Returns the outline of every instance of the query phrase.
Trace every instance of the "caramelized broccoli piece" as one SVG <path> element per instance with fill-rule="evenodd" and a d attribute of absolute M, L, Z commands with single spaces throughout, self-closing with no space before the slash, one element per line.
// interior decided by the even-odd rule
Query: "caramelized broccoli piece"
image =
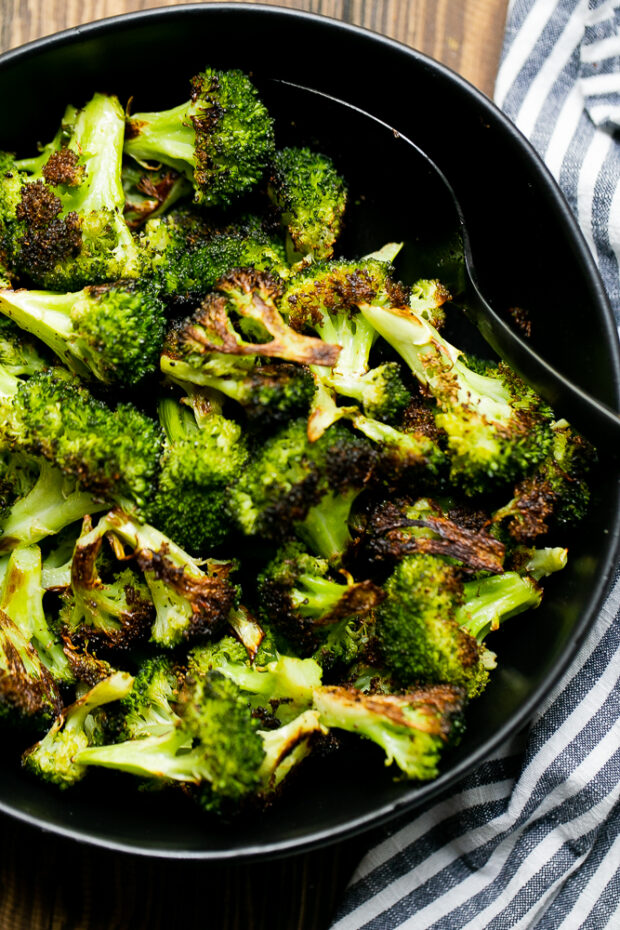
<path fill-rule="evenodd" d="M 237 70 L 223 72 L 208 68 L 192 79 L 192 91 L 190 100 L 167 111 L 136 113 L 128 120 L 124 153 L 140 161 L 166 164 L 183 174 L 193 183 L 196 203 L 205 206 L 227 206 L 241 194 L 253 188 L 260 179 L 272 155 L 274 146 L 272 121 L 249 78 Z"/>

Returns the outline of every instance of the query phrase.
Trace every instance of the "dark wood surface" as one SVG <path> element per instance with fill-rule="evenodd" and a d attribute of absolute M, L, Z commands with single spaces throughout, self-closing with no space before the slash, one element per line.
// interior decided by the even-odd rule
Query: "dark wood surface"
<path fill-rule="evenodd" d="M 167 862 L 107 852 L 44 833 L 6 817 L 0 817 L 0 930 L 170 930 L 198 926 L 206 930 L 325 930 L 352 871 L 374 837 L 368 835 L 318 851 L 274 862 L 214 866 L 191 862 Z M 279 0 L 278 5 L 320 13 L 382 33 L 430 54 L 467 78 L 490 96 L 500 54 L 507 0 Z M 0 0 L 0 52 L 42 36 L 85 22 L 132 11 L 176 4 L 154 0 Z"/>

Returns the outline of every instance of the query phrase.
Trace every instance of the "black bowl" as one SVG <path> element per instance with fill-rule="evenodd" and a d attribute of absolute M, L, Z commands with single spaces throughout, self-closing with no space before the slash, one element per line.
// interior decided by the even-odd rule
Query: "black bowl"
<path fill-rule="evenodd" d="M 279 141 L 311 142 L 333 156 L 350 180 L 358 202 L 344 242 L 352 255 L 399 238 L 411 243 L 441 234 L 441 205 L 422 181 L 403 168 L 384 171 L 387 148 L 371 134 L 347 135 L 334 112 L 315 104 L 289 107 L 285 92 L 270 80 L 282 79 L 335 95 L 379 117 L 424 148 L 450 178 L 467 216 L 481 285 L 498 309 L 525 306 L 533 319 L 533 346 L 582 387 L 617 409 L 620 398 L 620 363 L 615 325 L 595 264 L 557 187 L 529 144 L 487 98 L 443 66 L 390 40 L 326 19 L 276 8 L 236 4 L 208 4 L 159 9 L 107 20 L 56 35 L 5 54 L 0 60 L 0 89 L 4 107 L 0 147 L 30 155 L 37 141 L 51 138 L 66 103 L 82 104 L 96 89 L 117 93 L 123 101 L 134 96 L 134 110 L 164 108 L 187 98 L 189 78 L 206 65 L 252 72 L 278 117 Z M 18 747 L 7 747 L 0 765 L 0 809 L 25 821 L 90 843 L 147 855 L 211 859 L 287 853 L 331 841 L 368 828 L 416 806 L 455 783 L 528 720 L 575 653 L 599 609 L 617 556 L 619 495 L 616 472 L 602 466 L 596 480 L 596 500 L 588 520 L 572 538 L 568 569 L 548 581 L 545 603 L 535 614 L 512 622 L 493 639 L 501 664 L 485 695 L 470 707 L 467 736 L 445 761 L 441 777 L 427 785 L 395 782 L 372 746 L 351 742 L 350 752 L 315 761 L 272 811 L 225 825 L 212 823 L 181 798 L 134 792 L 128 779 L 93 774 L 74 790 L 62 794 L 32 780 L 18 769 Z"/>

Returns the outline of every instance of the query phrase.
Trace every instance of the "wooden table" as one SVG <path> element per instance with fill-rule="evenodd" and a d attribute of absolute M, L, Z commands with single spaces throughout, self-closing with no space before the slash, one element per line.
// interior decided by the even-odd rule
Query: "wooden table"
<path fill-rule="evenodd" d="M 215 930 L 316 930 L 326 928 L 348 878 L 373 837 L 366 836 L 320 851 L 273 863 L 223 866 L 155 861 L 89 848 L 27 827 L 8 818 L 0 818 L 0 930 L 155 930 L 197 926 Z M 385 34 L 439 59 L 490 95 L 500 54 L 507 0 L 278 0 L 278 5 L 320 13 Z M 171 0 L 0 0 L 0 52 L 41 36 L 96 19 L 142 9 L 176 4 Z"/>

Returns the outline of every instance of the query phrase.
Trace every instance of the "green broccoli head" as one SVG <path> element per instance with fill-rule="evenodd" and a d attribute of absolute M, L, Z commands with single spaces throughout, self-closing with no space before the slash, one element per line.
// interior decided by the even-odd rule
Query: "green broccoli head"
<path fill-rule="evenodd" d="M 469 494 L 483 493 L 493 487 L 513 480 L 528 471 L 544 457 L 552 441 L 551 427 L 552 411 L 536 394 L 502 364 L 496 367 L 489 364 L 484 374 L 467 366 L 459 349 L 447 342 L 427 320 L 402 302 L 381 305 L 375 301 L 367 301 L 359 305 L 364 317 L 400 354 L 426 391 L 430 392 L 436 403 L 435 422 L 444 435 L 451 466 L 450 478 Z"/>
<path fill-rule="evenodd" d="M 342 583 L 330 577 L 328 560 L 309 555 L 298 542 L 289 542 L 279 550 L 258 578 L 258 593 L 261 618 L 272 624 L 305 654 L 313 652 L 339 621 L 364 617 L 381 601 L 381 591 L 370 581 L 356 582 L 349 576 L 345 576 Z"/>
<path fill-rule="evenodd" d="M 271 199 L 280 212 L 282 224 L 287 231 L 287 249 L 289 260 L 292 262 L 309 255 L 315 261 L 329 259 L 333 253 L 334 244 L 340 232 L 347 199 L 346 183 L 336 170 L 330 158 L 305 148 L 285 148 L 274 154 L 268 191 Z"/>
<path fill-rule="evenodd" d="M 464 597 L 460 570 L 439 557 L 426 554 L 414 554 L 403 559 L 385 584 L 386 598 L 377 610 L 377 637 L 386 666 L 404 686 L 421 681 L 447 683 L 464 687 L 471 693 L 481 690 L 487 676 L 481 662 L 481 650 L 476 640 L 459 626 L 454 618 L 455 612 Z"/>
<path fill-rule="evenodd" d="M 136 113 L 128 120 L 125 147 L 125 152 L 139 161 L 162 162 L 183 173 L 193 182 L 196 202 L 204 206 L 227 206 L 238 196 L 254 187 L 260 179 L 272 155 L 274 146 L 272 121 L 249 78 L 238 70 L 222 71 L 209 68 L 192 79 L 192 92 L 190 100 L 168 111 Z"/>
<path fill-rule="evenodd" d="M 65 473 L 76 477 L 85 489 L 107 500 L 128 498 L 140 506 L 144 505 L 152 492 L 161 450 L 161 433 L 157 424 L 130 404 L 124 403 L 112 409 L 89 393 L 86 388 L 65 372 L 56 369 L 35 376 L 22 383 L 13 398 L 10 410 L 10 422 L 4 424 L 4 434 L 16 449 L 41 455 L 52 462 Z"/>
<path fill-rule="evenodd" d="M 154 275 L 165 295 L 186 302 L 204 297 L 220 278 L 233 269 L 243 267 L 251 267 L 284 275 L 288 273 L 283 244 L 266 229 L 258 216 L 246 215 L 231 223 L 220 225 L 195 212 L 180 209 L 156 219 L 148 220 L 138 240 L 146 271 Z"/>
<path fill-rule="evenodd" d="M 181 669 L 169 656 L 157 655 L 142 661 L 134 678 L 132 688 L 128 695 L 121 700 L 119 710 L 121 715 L 119 731 L 119 739 L 140 739 L 153 736 L 160 736 L 168 733 L 179 724 L 180 719 L 174 708 L 179 696 L 184 677 Z"/>
<path fill-rule="evenodd" d="M 71 589 L 62 595 L 64 604 L 60 612 L 59 621 L 69 641 L 79 645 L 101 645 L 114 649 L 124 649 L 141 638 L 145 638 L 153 618 L 154 610 L 148 587 L 130 567 L 116 573 L 101 554 L 102 536 L 92 533 L 92 520 L 86 516 L 83 525 L 82 535 L 74 550 L 71 566 Z M 89 537 L 91 542 L 84 542 L 84 537 Z"/>
<path fill-rule="evenodd" d="M 232 521 L 229 498 L 229 486 L 237 481 L 248 455 L 246 445 L 239 426 L 233 421 L 214 413 L 202 419 L 199 427 L 191 410 L 171 398 L 165 398 L 159 405 L 160 417 L 166 438 L 156 492 L 148 511 L 148 519 L 182 547 L 192 552 L 200 553 L 220 543 L 228 533 Z"/>
<path fill-rule="evenodd" d="M 254 709 L 268 710 L 282 720 L 288 720 L 311 706 L 313 690 L 321 685 L 321 669 L 312 658 L 303 659 L 279 652 L 270 634 L 267 634 L 261 648 L 252 660 L 245 649 L 234 637 L 226 636 L 214 643 L 198 646 L 191 650 L 188 660 L 189 674 L 202 677 L 212 671 L 217 671 L 232 680 L 246 697 Z"/>
<path fill-rule="evenodd" d="M 583 519 L 588 510 L 590 499 L 590 489 L 587 479 L 588 472 L 596 461 L 596 453 L 592 446 L 571 428 L 566 421 L 562 420 L 552 424 L 552 444 L 546 455 L 533 471 L 517 484 L 511 501 L 493 513 L 493 522 L 501 537 L 508 542 L 515 541 L 519 543 L 529 542 L 546 533 L 550 527 L 574 526 Z"/>
<path fill-rule="evenodd" d="M 0 290 L 0 311 L 24 329 L 44 342 L 78 375 L 89 378 L 94 377 L 106 383 L 119 383 L 127 386 L 135 384 L 157 369 L 165 331 L 165 307 L 150 282 L 129 280 L 90 286 L 77 293 L 61 294 L 50 292 L 19 290 Z"/>
<path fill-rule="evenodd" d="M 98 765 L 157 779 L 171 780 L 203 786 L 207 789 L 205 796 L 212 802 L 213 796 L 238 803 L 256 791 L 260 784 L 259 772 L 265 755 L 257 721 L 253 718 L 250 706 L 234 682 L 217 671 L 209 671 L 203 676 L 187 679 L 176 706 L 179 719 L 175 726 L 161 735 L 128 740 L 120 743 L 86 748 L 74 754 L 77 765 Z"/>
<path fill-rule="evenodd" d="M 48 720 L 59 712 L 62 704 L 58 688 L 51 673 L 47 668 L 33 643 L 28 630 L 24 630 L 4 611 L 0 609 L 0 720 L 19 721 L 33 720 L 38 723 Z"/>

